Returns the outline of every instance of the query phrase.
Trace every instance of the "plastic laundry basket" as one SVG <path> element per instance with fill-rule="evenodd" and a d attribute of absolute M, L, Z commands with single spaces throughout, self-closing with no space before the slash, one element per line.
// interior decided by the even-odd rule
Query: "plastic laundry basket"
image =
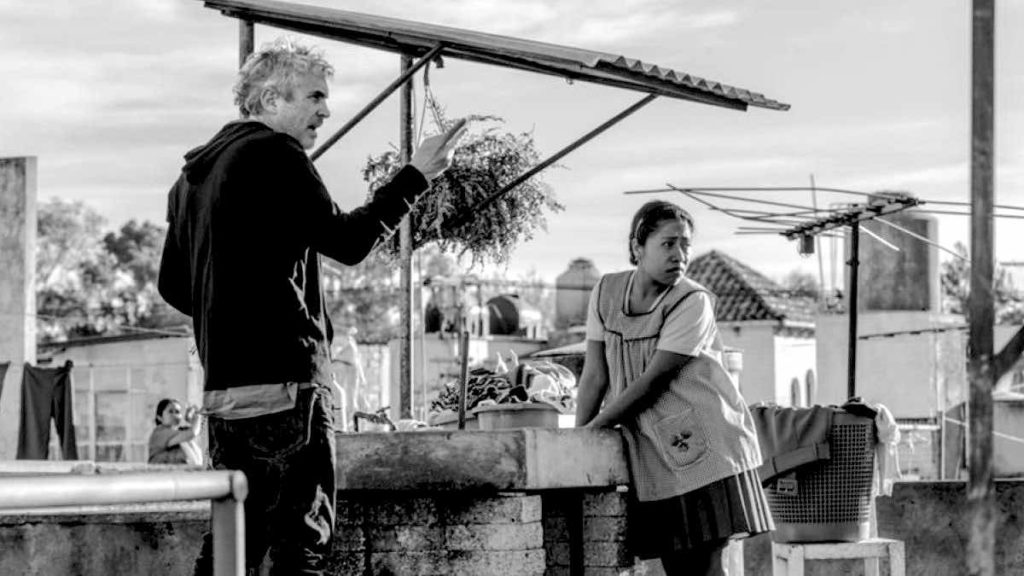
<path fill-rule="evenodd" d="M 874 449 L 877 441 L 873 420 L 837 410 L 834 415 L 829 439 L 831 458 L 797 468 L 792 474 L 781 476 L 764 488 L 776 526 L 773 538 L 776 542 L 854 542 L 869 538 L 869 519 L 874 473 Z"/>

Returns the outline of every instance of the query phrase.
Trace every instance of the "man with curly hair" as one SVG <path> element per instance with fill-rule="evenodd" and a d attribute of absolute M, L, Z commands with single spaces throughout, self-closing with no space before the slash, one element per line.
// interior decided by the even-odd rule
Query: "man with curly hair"
<path fill-rule="evenodd" d="M 447 168 L 462 127 L 424 140 L 408 163 L 362 207 L 344 213 L 332 200 L 305 150 L 312 148 L 320 127 L 329 116 L 327 83 L 334 70 L 320 53 L 290 41 L 279 41 L 252 54 L 242 66 L 233 92 L 242 118 L 228 123 L 209 142 L 186 153 L 183 171 L 169 193 L 167 236 L 160 269 L 159 291 L 169 304 L 193 318 L 197 348 L 205 373 L 203 413 L 208 416 L 210 458 L 215 468 L 243 470 L 249 481 L 249 495 L 245 503 L 247 567 L 254 574 L 269 548 L 272 574 L 322 574 L 334 523 L 335 442 L 331 397 L 330 345 L 333 335 L 320 280 L 321 254 L 351 266 L 358 263 L 397 226 L 429 182 Z M 212 542 L 208 533 L 196 566 L 196 574 L 212 573 Z"/>

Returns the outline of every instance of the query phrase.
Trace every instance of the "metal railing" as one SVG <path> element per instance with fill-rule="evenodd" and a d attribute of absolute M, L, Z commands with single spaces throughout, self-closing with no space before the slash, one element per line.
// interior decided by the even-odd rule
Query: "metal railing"
<path fill-rule="evenodd" d="M 69 474 L 65 475 L 23 475 L 0 477 L 0 510 L 73 506 L 110 505 L 210 499 L 212 503 L 213 560 L 215 576 L 245 576 L 245 537 L 243 504 L 248 492 L 246 476 L 240 471 L 197 471 L 193 472 L 156 472 L 90 475 Z"/>

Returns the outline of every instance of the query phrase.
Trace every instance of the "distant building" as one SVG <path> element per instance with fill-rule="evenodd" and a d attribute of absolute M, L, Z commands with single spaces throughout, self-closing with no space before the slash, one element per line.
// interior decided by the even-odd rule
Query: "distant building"
<path fill-rule="evenodd" d="M 687 276 L 710 290 L 716 297 L 716 316 L 724 345 L 742 351 L 743 368 L 740 378 L 742 392 L 748 403 L 769 402 L 785 405 L 805 406 L 819 402 L 817 390 L 815 326 L 816 303 L 811 297 L 791 295 L 775 282 L 743 263 L 716 249 L 692 259 L 687 269 Z"/>
<path fill-rule="evenodd" d="M 202 404 L 203 373 L 191 336 L 166 336 L 143 334 L 89 338 L 41 345 L 39 351 L 39 364 L 58 366 L 70 359 L 73 363 L 73 404 L 79 459 L 103 462 L 146 462 L 148 457 L 148 437 L 155 425 L 155 408 L 160 399 L 167 397 L 179 400 L 183 405 Z M 52 449 L 57 438 L 51 433 L 51 455 L 59 452 Z"/>
<path fill-rule="evenodd" d="M 1010 289 L 1019 294 L 1024 292 L 1024 261 L 1005 261 L 998 264 L 1006 272 L 1006 280 Z"/>
<path fill-rule="evenodd" d="M 555 329 L 564 330 L 574 326 L 580 326 L 585 324 L 589 300 L 591 291 L 601 277 L 600 273 L 591 260 L 584 258 L 576 258 L 570 262 L 567 270 L 556 277 Z"/>

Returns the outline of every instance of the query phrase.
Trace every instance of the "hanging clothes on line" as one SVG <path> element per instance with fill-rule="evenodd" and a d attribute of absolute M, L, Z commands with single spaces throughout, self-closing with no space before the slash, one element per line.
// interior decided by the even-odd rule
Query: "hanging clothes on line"
<path fill-rule="evenodd" d="M 4 384 L 5 376 L 11 362 L 0 362 L 0 397 L 2 397 L 3 390 Z"/>
<path fill-rule="evenodd" d="M 61 445 L 62 459 L 67 460 L 77 460 L 78 456 L 73 418 L 73 391 L 72 372 L 73 364 L 69 359 L 63 367 L 51 368 L 34 367 L 26 363 L 22 384 L 21 421 L 17 454 L 17 459 L 47 459 L 50 436 L 50 419 L 54 419 Z"/>

